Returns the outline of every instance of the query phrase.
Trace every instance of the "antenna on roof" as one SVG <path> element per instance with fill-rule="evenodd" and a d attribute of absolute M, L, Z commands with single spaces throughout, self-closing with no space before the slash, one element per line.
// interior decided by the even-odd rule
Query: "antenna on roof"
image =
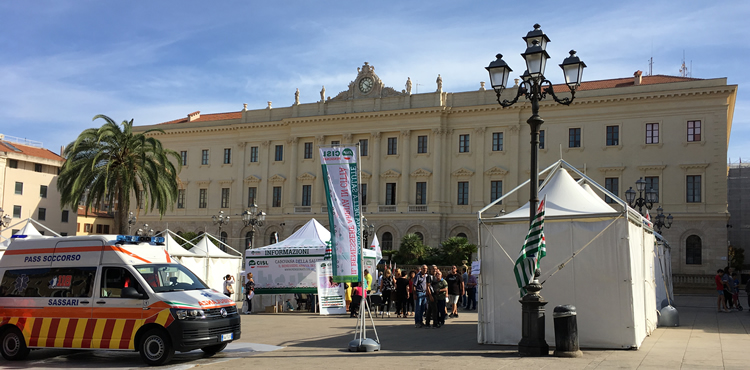
<path fill-rule="evenodd" d="M 683 49 L 683 55 L 681 67 L 679 71 L 681 75 L 681 77 L 691 77 L 691 73 L 688 69 L 685 63 L 685 52 Z M 692 68 L 692 61 L 691 63 L 691 70 Z"/>
<path fill-rule="evenodd" d="M 653 56 L 649 58 L 649 63 L 648 76 L 652 76 L 653 74 Z"/>

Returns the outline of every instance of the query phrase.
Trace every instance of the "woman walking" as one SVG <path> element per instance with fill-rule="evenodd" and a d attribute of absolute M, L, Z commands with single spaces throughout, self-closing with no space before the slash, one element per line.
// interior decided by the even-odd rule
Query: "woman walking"
<path fill-rule="evenodd" d="M 395 280 L 392 274 L 390 269 L 386 268 L 381 281 L 380 285 L 380 289 L 382 296 L 384 310 L 387 314 L 387 316 L 390 316 L 390 306 L 392 295 L 395 289 Z"/>

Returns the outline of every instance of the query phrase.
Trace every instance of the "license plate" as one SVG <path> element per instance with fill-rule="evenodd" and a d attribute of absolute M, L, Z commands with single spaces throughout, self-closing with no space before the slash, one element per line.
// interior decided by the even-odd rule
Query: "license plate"
<path fill-rule="evenodd" d="M 233 338 L 233 333 L 230 333 L 226 334 L 222 334 L 221 337 L 221 341 L 225 341 L 232 340 Z"/>

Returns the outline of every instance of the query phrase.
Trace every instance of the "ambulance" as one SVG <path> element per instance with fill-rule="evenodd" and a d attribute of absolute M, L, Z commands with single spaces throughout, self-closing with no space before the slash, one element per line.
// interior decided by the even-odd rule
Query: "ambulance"
<path fill-rule="evenodd" d="M 234 300 L 211 288 L 188 269 L 171 258 L 162 245 L 164 238 L 120 235 L 93 235 L 49 238 L 14 238 L 0 260 L 0 352 L 6 360 L 22 360 L 32 348 L 51 348 L 138 351 L 143 361 L 150 365 L 161 365 L 170 361 L 176 351 L 184 352 L 199 349 L 210 355 L 222 351 L 230 342 L 241 338 L 240 319 Z"/>

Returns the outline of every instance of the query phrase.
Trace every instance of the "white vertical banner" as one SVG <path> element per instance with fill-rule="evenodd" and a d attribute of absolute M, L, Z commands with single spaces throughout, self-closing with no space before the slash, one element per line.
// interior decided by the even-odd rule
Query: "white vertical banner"
<path fill-rule="evenodd" d="M 357 157 L 358 149 L 355 145 L 351 147 L 321 147 L 320 151 L 323 176 L 325 187 L 331 237 L 333 272 L 333 282 L 358 282 L 362 274 L 360 262 L 361 258 L 361 222 Z"/>
<path fill-rule="evenodd" d="M 330 260 L 316 262 L 318 282 L 318 292 L 320 315 L 339 314 L 346 314 L 345 291 L 344 283 L 337 283 L 333 281 L 332 261 Z"/>

